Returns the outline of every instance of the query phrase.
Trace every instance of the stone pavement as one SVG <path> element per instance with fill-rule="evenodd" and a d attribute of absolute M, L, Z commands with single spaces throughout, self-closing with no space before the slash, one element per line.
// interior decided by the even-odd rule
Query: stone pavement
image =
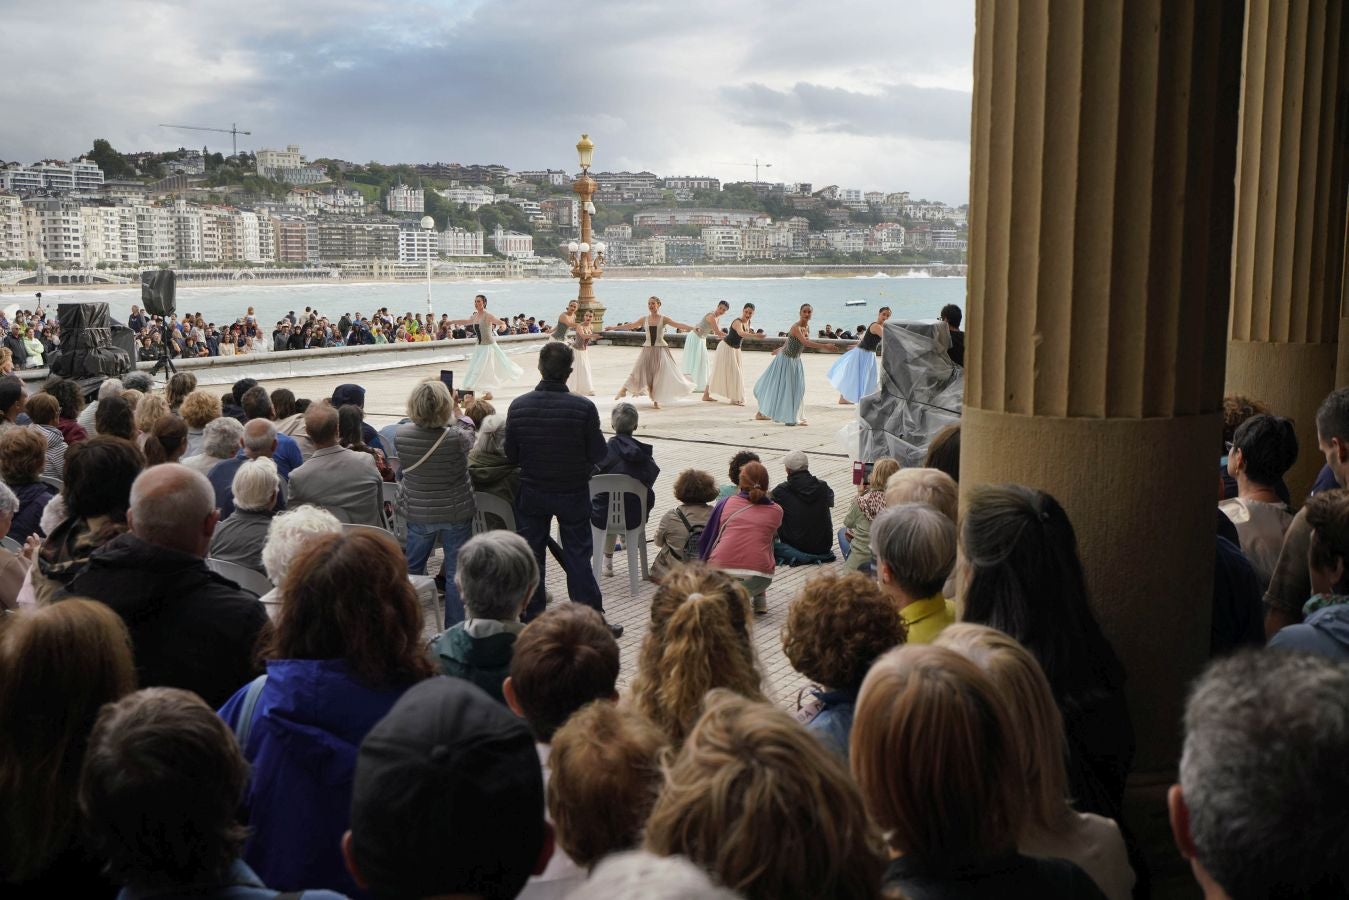
<path fill-rule="evenodd" d="M 835 435 L 855 417 L 855 407 L 841 405 L 825 375 L 836 354 L 804 354 L 807 378 L 806 415 L 809 427 L 790 427 L 754 420 L 753 382 L 772 359 L 768 353 L 743 353 L 748 406 L 701 402 L 700 395 L 655 411 L 645 397 L 633 401 L 641 417 L 636 437 L 651 444 L 662 473 L 655 486 L 656 503 L 649 517 L 648 535 L 654 533 L 655 524 L 675 503 L 671 488 L 679 471 L 696 466 L 712 473 L 718 484 L 726 483 L 728 459 L 741 448 L 759 452 L 774 486 L 786 476 L 780 460 L 789 450 L 800 449 L 810 455 L 811 471 L 835 489 L 835 530 L 840 527 L 855 491 L 851 481 L 851 460 Z M 821 570 L 817 565 L 794 568 L 781 567 L 768 593 L 769 612 L 756 616 L 754 637 L 768 695 L 789 708 L 806 681 L 792 669 L 781 651 L 781 635 L 789 603 L 809 577 Z M 616 553 L 613 578 L 600 577 L 607 618 L 624 626 L 620 686 L 626 686 L 635 670 L 639 647 L 645 634 L 654 585 L 643 581 L 636 596 L 630 595 L 625 552 Z M 361 374 L 351 379 L 367 388 L 366 409 L 368 420 L 377 428 L 401 418 L 407 393 L 419 379 L 438 376 L 439 365 Z M 590 350 L 597 405 L 606 434 L 614 396 L 636 358 L 638 350 L 600 345 Z M 289 387 L 299 397 L 322 398 L 346 379 L 336 376 L 267 381 L 266 388 Z M 527 371 L 519 384 L 497 392 L 491 402 L 504 413 L 511 399 L 530 389 L 536 381 L 535 348 L 511 357 Z M 549 557 L 545 579 L 556 603 L 566 601 L 566 588 L 560 567 Z M 466 361 L 449 364 L 459 381 L 467 367 Z M 657 551 L 650 545 L 648 559 L 653 560 Z M 431 568 L 440 564 L 438 551 Z"/>

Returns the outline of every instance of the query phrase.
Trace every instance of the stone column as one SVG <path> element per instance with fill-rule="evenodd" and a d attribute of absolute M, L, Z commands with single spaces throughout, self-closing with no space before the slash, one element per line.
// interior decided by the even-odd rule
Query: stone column
<path fill-rule="evenodd" d="M 1316 449 L 1315 411 L 1326 394 L 1335 387 L 1346 220 L 1346 92 L 1349 64 L 1342 60 L 1349 18 L 1339 0 L 1249 0 L 1238 156 L 1230 332 L 1225 390 L 1265 401 L 1275 412 L 1295 419 L 1300 447 L 1299 461 L 1286 478 L 1297 502 L 1304 495 L 1324 462 Z"/>
<path fill-rule="evenodd" d="M 961 492 L 980 483 L 1022 482 L 1046 490 L 1061 500 L 1075 525 L 1095 611 L 1129 671 L 1129 696 L 1139 745 L 1134 770 L 1156 787 L 1169 782 L 1177 756 L 1184 690 L 1207 658 L 1218 474 L 1242 31 L 1242 6 L 1222 0 L 978 0 L 975 44 L 966 394 L 962 429 Z M 1164 834 L 1164 807 L 1152 791 L 1149 824 Z"/>

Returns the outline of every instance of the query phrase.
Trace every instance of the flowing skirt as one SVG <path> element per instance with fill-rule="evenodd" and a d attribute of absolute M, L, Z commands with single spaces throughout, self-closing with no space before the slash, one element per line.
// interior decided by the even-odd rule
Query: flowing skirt
<path fill-rule="evenodd" d="M 779 423 L 794 425 L 800 420 L 805 390 L 805 378 L 804 367 L 800 357 L 789 357 L 784 353 L 778 353 L 755 384 L 754 391 L 760 413 Z"/>
<path fill-rule="evenodd" d="M 471 358 L 469 367 L 464 377 L 462 389 L 486 392 L 490 392 L 523 376 L 523 369 L 512 361 L 496 343 L 478 345 Z"/>
<path fill-rule="evenodd" d="M 711 372 L 706 388 L 709 393 L 727 397 L 733 403 L 741 404 L 745 403 L 745 392 L 741 367 L 741 348 L 728 346 L 723 340 L 718 345 L 714 354 Z"/>
<path fill-rule="evenodd" d="M 588 357 L 588 351 L 578 349 L 574 351 L 573 370 L 567 382 L 567 387 L 571 392 L 585 396 L 594 396 L 595 392 L 592 381 L 591 369 Z"/>
<path fill-rule="evenodd" d="M 707 386 L 711 368 L 711 353 L 707 350 L 706 337 L 690 332 L 686 337 L 681 362 L 681 369 L 693 384 L 695 391 L 701 391 Z"/>
<path fill-rule="evenodd" d="M 680 371 L 668 347 L 664 346 L 648 346 L 642 348 L 636 363 L 622 389 L 635 396 L 649 395 L 655 403 L 668 403 L 684 398 L 692 391 L 692 386 Z"/>
<path fill-rule="evenodd" d="M 879 389 L 877 364 L 874 352 L 855 347 L 847 352 L 831 366 L 828 375 L 829 380 L 844 398 L 855 404 L 863 397 L 875 392 Z"/>

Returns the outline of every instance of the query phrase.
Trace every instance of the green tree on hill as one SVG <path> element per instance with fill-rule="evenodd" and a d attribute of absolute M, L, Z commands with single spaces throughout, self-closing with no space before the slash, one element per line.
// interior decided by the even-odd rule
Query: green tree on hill
<path fill-rule="evenodd" d="M 94 139 L 92 151 L 86 155 L 90 160 L 99 166 L 106 178 L 114 179 L 130 177 L 135 174 L 135 169 L 122 154 L 115 150 L 105 138 Z"/>

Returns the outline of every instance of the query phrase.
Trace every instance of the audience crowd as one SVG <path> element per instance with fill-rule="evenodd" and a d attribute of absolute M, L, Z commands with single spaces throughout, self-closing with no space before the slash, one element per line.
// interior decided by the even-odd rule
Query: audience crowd
<path fill-rule="evenodd" d="M 74 382 L 56 380 L 31 397 L 18 377 L 0 376 L 0 698 L 0 891 L 5 897 L 614 898 L 1125 898 L 1146 893 L 1154 878 L 1124 817 L 1136 742 L 1125 667 L 1095 612 L 1072 521 L 1053 495 L 1018 484 L 968 486 L 958 507 L 959 426 L 937 435 L 921 468 L 881 458 L 847 489 L 817 476 L 799 449 L 770 464 L 749 450 L 731 457 L 728 484 L 695 467 L 668 481 L 676 504 L 654 523 L 649 622 L 623 685 L 618 625 L 605 620 L 603 598 L 621 541 L 646 540 L 662 469 L 630 403 L 614 407 L 606 442 L 593 403 L 566 390 L 574 351 L 556 341 L 540 350 L 540 384 L 500 413 L 484 400 L 464 407 L 438 379 L 413 386 L 403 421 L 378 432 L 364 420 L 364 389 L 350 383 L 311 401 L 243 379 L 219 397 L 182 372 L 160 389 L 138 374 L 105 381 L 89 403 Z M 1231 398 L 1216 495 L 1212 662 L 1192 686 L 1182 725 L 1185 750 L 1166 802 L 1175 844 L 1207 897 L 1335 897 L 1349 894 L 1349 457 L 1349 388 L 1326 397 L 1315 422 L 1326 467 L 1310 500 L 1296 509 L 1282 480 L 1301 452 L 1289 422 L 1251 399 Z M 776 705 L 753 635 L 771 596 L 786 611 L 780 639 L 786 661 L 809 682 L 788 710 Z M 437 331 L 419 316 L 325 319 L 309 310 L 285 323 L 315 340 Z M 160 323 L 135 311 L 136 328 L 212 352 L 199 317 Z M 598 474 L 629 476 L 637 493 L 590 497 L 588 480 Z M 791 597 L 775 579 L 780 566 L 820 565 Z M 563 567 L 569 603 L 545 590 L 548 552 Z M 235 352 L 261 333 L 251 313 L 227 329 Z M 425 576 L 439 548 L 441 591 Z"/>

